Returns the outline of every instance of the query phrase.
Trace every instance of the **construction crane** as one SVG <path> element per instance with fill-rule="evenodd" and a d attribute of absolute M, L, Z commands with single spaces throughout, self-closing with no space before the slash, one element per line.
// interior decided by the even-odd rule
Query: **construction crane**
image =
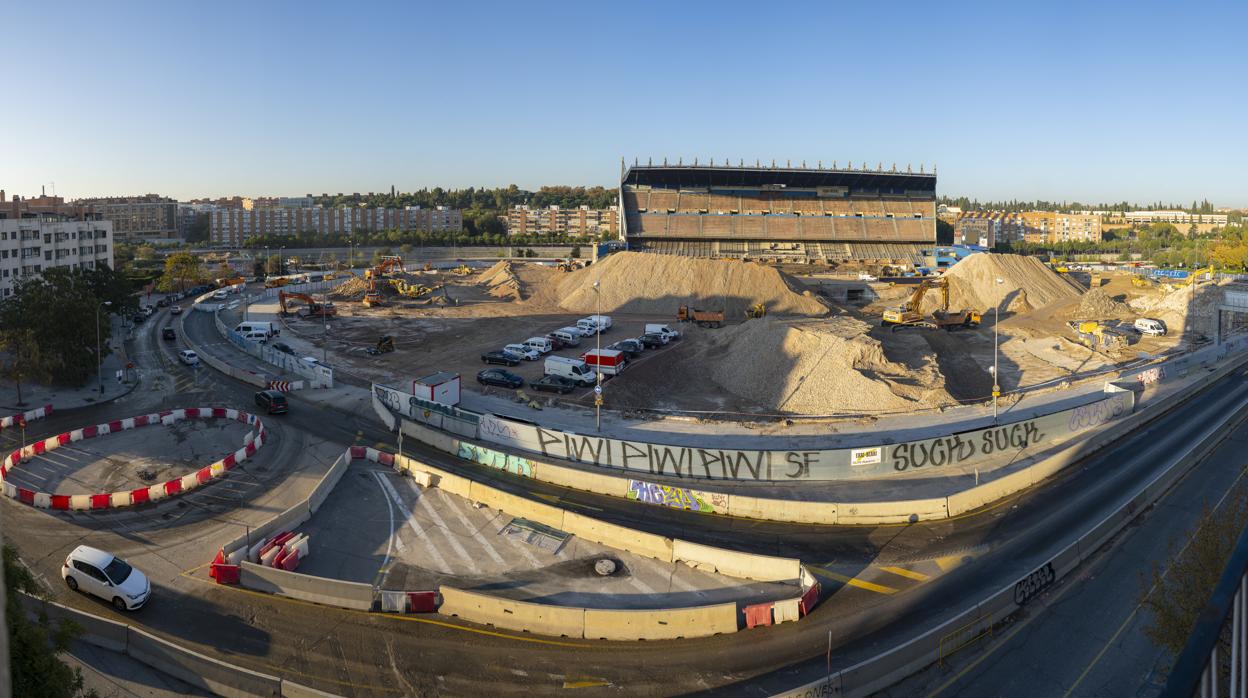
<path fill-rule="evenodd" d="M 315 300 L 312 296 L 303 293 L 287 292 L 283 290 L 278 293 L 280 309 L 283 315 L 289 314 L 288 301 L 302 301 L 306 303 L 308 308 L 307 317 L 331 317 L 336 315 L 336 307 L 331 303 L 322 303 Z"/>
<path fill-rule="evenodd" d="M 910 327 L 953 330 L 965 327 L 977 327 L 982 320 L 982 313 L 971 310 L 949 311 L 949 288 L 946 280 L 942 278 L 924 280 L 916 287 L 907 301 L 898 307 L 886 309 L 883 314 L 882 325 L 892 325 L 894 330 Z M 940 308 L 929 317 L 922 314 L 922 301 L 929 290 L 939 290 L 941 297 Z"/>

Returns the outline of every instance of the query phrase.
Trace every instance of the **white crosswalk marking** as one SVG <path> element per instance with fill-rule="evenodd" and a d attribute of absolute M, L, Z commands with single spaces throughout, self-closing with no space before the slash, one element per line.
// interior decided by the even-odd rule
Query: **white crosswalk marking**
<path fill-rule="evenodd" d="M 445 522 L 437 510 L 437 502 L 429 501 L 423 508 L 426 514 L 431 517 L 443 536 L 450 544 L 452 548 L 475 575 L 479 570 L 473 557 L 469 555 L 454 533 L 450 531 Z M 422 496 L 417 502 L 417 507 L 428 498 Z"/>
<path fill-rule="evenodd" d="M 400 511 L 406 511 L 405 521 L 410 528 L 416 533 L 417 541 L 421 544 L 421 548 L 438 564 L 438 571 L 451 574 L 453 571 L 430 538 L 413 518 L 414 506 L 411 511 L 387 478 L 381 478 L 381 482 L 388 495 L 399 507 Z"/>
<path fill-rule="evenodd" d="M 446 502 L 448 507 L 466 528 L 464 529 L 471 530 L 475 535 L 475 540 L 480 543 L 489 557 L 498 565 L 505 565 L 504 560 L 490 541 L 488 536 L 483 535 L 479 532 L 479 528 L 473 525 L 465 515 L 458 503 L 452 498 L 446 498 Z M 417 487 L 414 482 L 410 481 L 409 482 L 413 488 Z"/>

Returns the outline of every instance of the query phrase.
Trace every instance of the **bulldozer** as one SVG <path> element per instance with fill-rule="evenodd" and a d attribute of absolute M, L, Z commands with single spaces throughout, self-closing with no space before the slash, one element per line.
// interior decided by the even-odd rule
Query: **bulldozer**
<path fill-rule="evenodd" d="M 1092 350 L 1108 353 L 1124 350 L 1129 346 L 1129 340 L 1126 334 L 1120 331 L 1109 327 L 1097 321 L 1072 321 L 1067 323 L 1076 334 L 1076 342 Z"/>
<path fill-rule="evenodd" d="M 557 267 L 559 271 L 568 272 L 579 270 L 585 267 L 585 263 L 580 260 L 557 260 Z"/>
<path fill-rule="evenodd" d="M 1154 278 L 1150 276 L 1138 275 L 1134 275 L 1131 280 L 1132 286 L 1139 288 L 1151 288 L 1158 285 L 1158 281 Z"/>
<path fill-rule="evenodd" d="M 411 298 L 417 298 L 437 290 L 438 287 L 429 287 L 422 284 L 416 284 L 410 283 L 402 279 L 389 279 L 391 286 L 401 295 Z"/>
<path fill-rule="evenodd" d="M 395 339 L 390 335 L 385 335 L 380 338 L 374 347 L 370 347 L 365 350 L 368 355 L 375 356 L 396 351 Z"/>
<path fill-rule="evenodd" d="M 467 276 L 472 274 L 473 272 L 471 268 L 464 264 L 462 264 L 457 267 L 451 270 L 454 275 L 459 276 Z"/>
<path fill-rule="evenodd" d="M 763 318 L 766 314 L 766 307 L 765 303 L 756 303 L 747 308 L 745 312 L 746 319 Z"/>
<path fill-rule="evenodd" d="M 949 304 L 949 289 L 945 278 L 925 280 L 918 284 L 906 302 L 897 307 L 889 308 L 884 311 L 881 324 L 885 326 L 891 325 L 894 331 L 905 328 L 944 329 L 951 331 L 956 329 L 977 327 L 982 321 L 982 314 L 977 311 L 966 309 L 950 312 L 948 308 Z M 941 295 L 941 306 L 930 317 L 924 315 L 921 310 L 923 298 L 929 290 L 938 290 Z"/>

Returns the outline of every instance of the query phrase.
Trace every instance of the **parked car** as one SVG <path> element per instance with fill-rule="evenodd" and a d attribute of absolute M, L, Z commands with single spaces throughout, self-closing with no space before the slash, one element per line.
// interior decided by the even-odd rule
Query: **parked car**
<path fill-rule="evenodd" d="M 176 340 L 176 335 L 174 329 L 171 327 L 165 327 L 162 331 L 162 338 L 165 340 Z"/>
<path fill-rule="evenodd" d="M 180 305 L 173 305 L 170 309 L 170 313 L 173 315 L 177 315 L 181 313 L 182 309 Z"/>
<path fill-rule="evenodd" d="M 168 307 L 172 302 L 167 298 L 162 298 L 157 301 L 156 305 L 161 308 Z"/>
<path fill-rule="evenodd" d="M 214 291 L 213 298 L 219 300 L 226 300 L 228 297 L 228 292 L 224 289 Z"/>
<path fill-rule="evenodd" d="M 1137 318 L 1133 324 L 1133 329 L 1138 333 L 1143 335 L 1162 336 L 1167 335 L 1167 328 L 1163 322 L 1159 320 L 1148 318 Z"/>
<path fill-rule="evenodd" d="M 257 406 L 265 410 L 269 414 L 283 414 L 288 412 L 288 404 L 286 396 L 282 393 L 276 390 L 264 390 L 255 393 L 255 402 Z"/>
<path fill-rule="evenodd" d="M 290 355 L 294 355 L 295 353 L 292 348 L 288 345 L 281 342 L 276 343 L 271 346 L 276 350 Z"/>
<path fill-rule="evenodd" d="M 499 351 L 493 351 L 481 354 L 481 360 L 487 364 L 498 364 L 510 366 L 515 366 L 520 364 L 521 360 L 518 356 L 510 353 Z"/>
<path fill-rule="evenodd" d="M 189 366 L 194 366 L 199 364 L 199 356 L 192 350 L 182 350 L 179 354 L 180 361 Z"/>
<path fill-rule="evenodd" d="M 503 346 L 502 352 L 513 354 L 525 360 L 534 361 L 540 358 L 541 354 L 538 350 L 530 348 L 523 344 L 514 343 Z"/>
<path fill-rule="evenodd" d="M 637 338 L 637 341 L 647 348 L 658 348 L 664 346 L 668 341 L 661 335 L 647 333 Z"/>
<path fill-rule="evenodd" d="M 91 594 L 109 602 L 120 611 L 136 610 L 144 605 L 150 597 L 151 591 L 150 582 L 144 574 L 116 556 L 93 547 L 79 545 L 65 558 L 60 574 L 70 589 Z"/>
<path fill-rule="evenodd" d="M 515 389 L 521 388 L 524 384 L 523 378 L 511 372 L 501 369 L 488 369 L 480 371 L 477 375 L 477 380 L 480 384 Z"/>
<path fill-rule="evenodd" d="M 605 348 L 614 349 L 623 352 L 629 360 L 637 357 L 644 351 L 645 347 L 637 339 L 627 339 L 612 344 Z"/>
<path fill-rule="evenodd" d="M 579 383 L 571 379 L 556 375 L 546 375 L 538 380 L 531 383 L 530 386 L 533 390 L 545 392 L 553 392 L 561 394 L 566 394 L 571 392 L 577 388 Z"/>
<path fill-rule="evenodd" d="M 552 351 L 557 351 L 570 345 L 565 342 L 554 334 L 552 333 L 544 336 L 551 341 Z"/>

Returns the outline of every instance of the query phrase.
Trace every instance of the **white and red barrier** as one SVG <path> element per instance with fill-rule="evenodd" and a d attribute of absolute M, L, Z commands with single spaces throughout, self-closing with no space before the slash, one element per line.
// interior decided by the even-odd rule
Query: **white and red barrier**
<path fill-rule="evenodd" d="M 14 426 L 19 426 L 23 422 L 28 422 L 33 419 L 43 418 L 53 413 L 53 405 L 49 404 L 37 409 L 4 417 L 0 417 L 0 430 Z"/>
<path fill-rule="evenodd" d="M 310 540 L 308 536 L 291 531 L 286 531 L 262 540 L 249 548 L 241 548 L 227 556 L 224 549 L 220 549 L 210 565 L 209 576 L 221 584 L 235 584 L 239 583 L 240 567 L 243 560 L 286 571 L 294 571 L 298 566 L 300 561 L 309 555 Z"/>
<path fill-rule="evenodd" d="M 234 409 L 203 407 L 165 411 L 123 419 L 81 428 L 26 445 L 6 455 L 0 463 L 0 488 L 4 495 L 35 507 L 65 510 L 93 510 L 123 507 L 156 501 L 194 489 L 222 476 L 241 462 L 251 457 L 264 443 L 266 434 L 263 424 L 257 416 Z M 168 425 L 180 420 L 193 418 L 215 419 L 232 419 L 255 427 L 254 432 L 249 432 L 242 448 L 209 465 L 191 473 L 159 484 L 127 491 L 81 495 L 45 493 L 17 486 L 8 481 L 9 471 L 36 456 L 44 454 L 65 444 L 149 425 L 162 424 Z M 36 411 L 51 411 L 51 405 Z"/>

